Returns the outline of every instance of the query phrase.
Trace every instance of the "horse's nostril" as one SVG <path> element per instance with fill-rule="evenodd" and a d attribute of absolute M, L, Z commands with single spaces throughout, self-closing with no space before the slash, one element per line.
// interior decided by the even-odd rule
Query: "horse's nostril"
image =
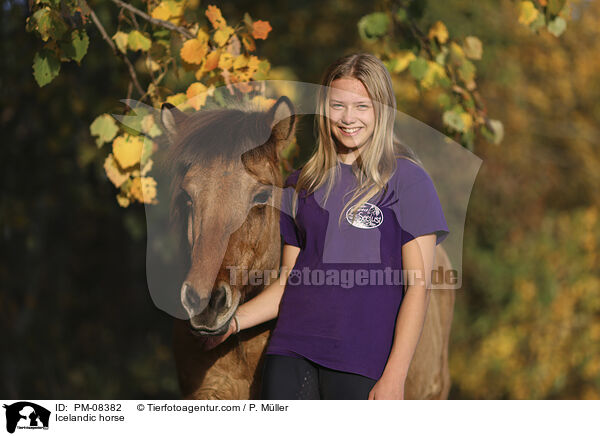
<path fill-rule="evenodd" d="M 200 303 L 200 299 L 199 297 L 192 287 L 186 284 L 185 286 L 184 295 L 184 304 L 188 309 L 192 311 L 198 307 Z"/>
<path fill-rule="evenodd" d="M 221 288 L 216 288 L 218 289 L 213 290 L 211 301 L 211 303 L 210 303 L 213 308 L 218 309 L 225 306 L 226 302 L 226 294 L 225 289 Z"/>

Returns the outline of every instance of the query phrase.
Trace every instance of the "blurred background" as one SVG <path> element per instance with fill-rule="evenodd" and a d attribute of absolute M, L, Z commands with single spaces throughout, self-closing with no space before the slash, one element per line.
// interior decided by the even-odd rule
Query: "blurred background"
<path fill-rule="evenodd" d="M 437 21 L 443 22 L 451 38 L 478 37 L 483 47 L 481 58 L 474 61 L 478 93 L 485 102 L 487 115 L 503 124 L 503 137 L 499 143 L 475 134 L 467 145 L 483 162 L 472 192 L 465 228 L 462 290 L 458 291 L 450 348 L 451 399 L 600 399 L 600 227 L 599 223 L 600 185 L 600 5 L 598 1 L 572 1 L 567 28 L 557 36 L 544 29 L 534 33 L 523 22 L 531 2 L 449 0 L 422 2 L 410 11 L 415 24 L 426 31 Z M 95 27 L 88 23 L 89 48 L 80 65 L 64 61 L 56 78 L 41 88 L 32 74 L 32 61 L 42 45 L 39 35 L 25 30 L 32 6 L 24 1 L 3 0 L 0 12 L 0 124 L 2 134 L 0 152 L 0 326 L 1 330 L 0 395 L 5 398 L 72 399 L 180 398 L 171 348 L 172 318 L 154 306 L 146 286 L 144 205 L 138 202 L 121 208 L 104 168 L 108 150 L 97 146 L 89 125 L 102 113 L 116 113 L 128 92 L 129 76 L 121 58 L 114 55 Z M 197 4 L 203 12 L 208 4 L 217 6 L 230 24 L 242 22 L 245 14 L 271 23 L 268 38 L 256 42 L 255 55 L 270 62 L 269 77 L 318 83 L 324 68 L 339 56 L 358 51 L 385 53 L 385 41 L 365 39 L 358 22 L 370 13 L 391 11 L 399 2 L 321 0 L 262 2 L 239 0 Z M 436 89 L 421 89 L 410 74 L 392 72 L 399 109 L 441 131 L 446 131 Z M 110 36 L 117 31 L 119 8 L 111 1 L 89 2 Z M 311 149 L 304 147 L 293 157 L 294 167 L 303 162 Z M 536 8 L 548 3 L 532 2 Z"/>

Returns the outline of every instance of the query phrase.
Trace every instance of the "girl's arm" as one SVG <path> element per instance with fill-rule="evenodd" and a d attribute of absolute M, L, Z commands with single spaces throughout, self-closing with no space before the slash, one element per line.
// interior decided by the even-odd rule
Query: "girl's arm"
<path fill-rule="evenodd" d="M 406 379 L 409 367 L 421 335 L 430 297 L 430 289 L 431 273 L 434 262 L 436 235 L 432 233 L 418 237 L 403 245 L 402 250 L 403 270 L 407 272 L 408 284 L 406 292 L 397 317 L 393 345 L 383 373 L 382 378 L 390 379 L 395 383 L 399 382 L 403 384 Z"/>
<path fill-rule="evenodd" d="M 238 321 L 240 330 L 246 329 L 265 322 L 277 317 L 280 303 L 288 276 L 295 264 L 301 248 L 288 244 L 284 244 L 282 259 L 281 273 L 278 279 L 274 281 L 259 294 L 250 300 L 239 306 L 236 312 L 236 316 Z"/>

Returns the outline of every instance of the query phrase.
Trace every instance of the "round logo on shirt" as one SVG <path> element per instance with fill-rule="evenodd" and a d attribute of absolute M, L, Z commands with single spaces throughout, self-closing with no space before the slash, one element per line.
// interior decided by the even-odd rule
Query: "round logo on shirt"
<path fill-rule="evenodd" d="M 383 214 L 379 207 L 367 202 L 359 208 L 355 215 L 353 220 L 350 213 L 350 209 L 349 207 L 346 213 L 346 218 L 348 222 L 353 226 L 359 228 L 365 229 L 369 229 L 377 227 L 383 222 Z"/>

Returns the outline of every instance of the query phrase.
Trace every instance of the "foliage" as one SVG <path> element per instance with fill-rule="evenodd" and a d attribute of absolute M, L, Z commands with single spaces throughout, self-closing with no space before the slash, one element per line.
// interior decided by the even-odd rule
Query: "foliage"
<path fill-rule="evenodd" d="M 473 305 L 469 313 L 459 312 L 456 317 L 464 322 L 455 323 L 450 364 L 455 388 L 464 398 L 499 399 L 544 399 L 557 398 L 600 399 L 600 286 L 600 218 L 598 205 L 571 211 L 547 214 L 537 232 L 526 232 L 517 230 L 491 250 L 480 247 L 469 246 L 470 257 L 479 258 L 478 278 L 488 283 L 479 305 Z M 501 267 L 497 264 L 496 259 L 503 259 Z"/>
<path fill-rule="evenodd" d="M 84 0 L 70 0 L 63 9 L 57 1 L 37 0 L 32 15 L 27 18 L 27 31 L 36 31 L 46 44 L 34 58 L 34 76 L 40 86 L 46 85 L 60 73 L 60 61 L 75 60 L 78 64 L 86 53 L 89 43 L 84 24 L 92 21 L 116 53 L 130 65 L 131 87 L 135 86 L 140 94 L 139 102 L 150 99 L 154 108 L 158 110 L 165 101 L 176 105 L 183 111 L 199 110 L 211 97 L 218 104 L 223 104 L 223 98 L 216 89 L 224 85 L 232 93 L 248 94 L 255 90 L 248 82 L 265 78 L 270 68 L 269 62 L 254 55 L 257 39 L 265 40 L 272 29 L 268 21 L 254 20 L 246 13 L 241 25 L 233 27 L 228 24 L 218 7 L 209 4 L 204 13 L 209 23 L 202 23 L 198 13 L 199 9 L 197 0 L 183 0 L 145 1 L 146 13 L 118 0 L 114 2 L 131 13 L 131 20 L 121 13 L 117 30 L 110 40 L 96 15 Z M 134 116 L 128 117 L 134 127 L 118 126 L 109 114 L 98 115 L 89 128 L 99 147 L 106 143 L 112 143 L 112 152 L 106 157 L 104 165 L 107 177 L 119 190 L 117 201 L 123 208 L 134 202 L 156 204 L 156 182 L 148 173 L 153 166 L 152 156 L 158 145 L 152 140 L 163 133 L 156 122 L 153 113 L 144 107 L 136 107 Z M 137 72 L 127 58 L 130 52 L 138 56 L 141 66 Z M 146 88 L 142 90 L 138 74 L 145 74 L 149 79 Z M 138 25 L 134 15 L 147 19 L 143 26 Z"/>
<path fill-rule="evenodd" d="M 472 151 L 474 144 L 474 135 L 477 130 L 488 140 L 495 144 L 499 144 L 505 135 L 502 121 L 488 117 L 484 102 L 478 90 L 476 80 L 477 70 L 475 62 L 482 58 L 483 44 L 477 36 L 470 35 L 463 38 L 451 38 L 446 25 L 440 20 L 430 23 L 428 32 L 423 32 L 417 22 L 424 10 L 414 1 L 407 1 L 386 1 L 383 6 L 384 12 L 374 12 L 362 17 L 358 24 L 359 34 L 371 50 L 375 51 L 384 62 L 389 71 L 394 74 L 409 73 L 421 91 L 437 90 L 437 104 L 442 111 L 443 124 L 456 139 Z M 519 22 L 528 26 L 536 32 L 547 23 L 548 31 L 557 37 L 564 31 L 569 10 L 564 0 L 538 0 L 535 5 L 529 1 L 519 2 Z"/>

